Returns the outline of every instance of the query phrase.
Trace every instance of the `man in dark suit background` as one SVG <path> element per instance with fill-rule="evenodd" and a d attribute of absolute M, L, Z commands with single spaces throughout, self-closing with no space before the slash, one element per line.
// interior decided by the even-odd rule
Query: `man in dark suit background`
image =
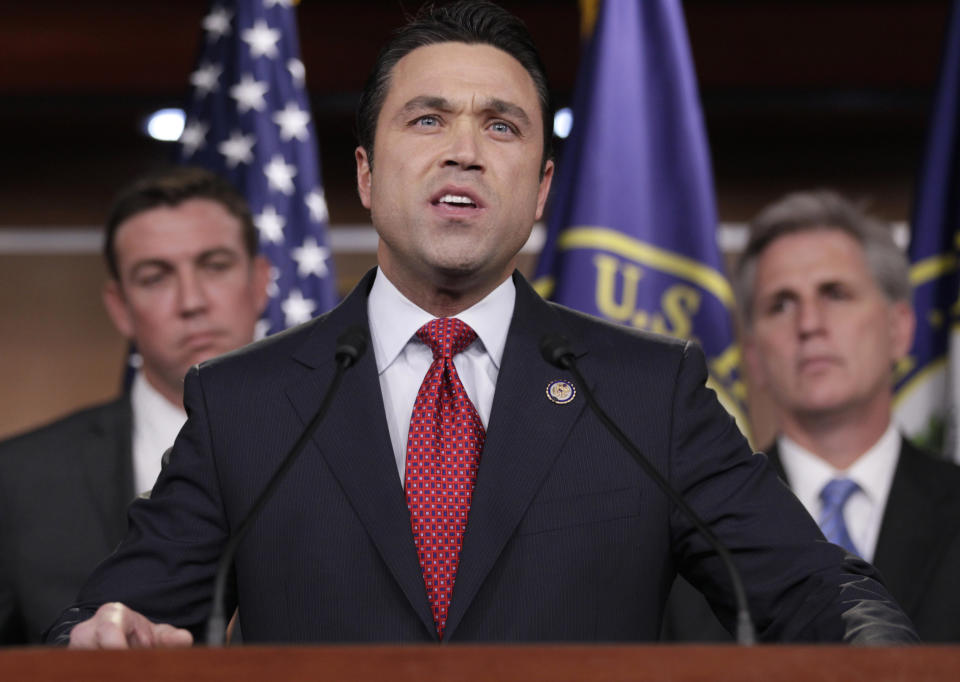
<path fill-rule="evenodd" d="M 914 326 L 907 258 L 892 240 L 890 229 L 835 193 L 821 191 L 788 195 L 761 212 L 752 224 L 750 240 L 739 262 L 735 281 L 745 332 L 744 351 L 752 377 L 768 391 L 778 418 L 779 435 L 766 454 L 831 540 L 878 566 L 888 588 L 910 617 L 922 639 L 929 641 L 960 641 L 960 590 L 956 578 L 960 565 L 960 467 L 920 451 L 899 434 L 892 420 L 892 368 L 910 349 Z M 721 641 L 730 638 L 713 617 L 704 599 L 688 584 L 679 581 L 669 601 L 664 630 L 666 639 L 693 641 Z"/>
<path fill-rule="evenodd" d="M 359 326 L 371 346 L 348 371 L 327 415 L 242 542 L 233 564 L 226 609 L 238 604 L 244 641 L 629 641 L 655 638 L 667 587 L 678 568 L 712 593 L 719 609 L 734 617 L 726 575 L 706 543 L 591 414 L 572 376 L 543 359 L 538 344 L 547 332 L 562 332 L 607 409 L 728 545 L 740 561 L 762 638 L 875 642 L 912 641 L 913 629 L 865 564 L 827 543 L 763 458 L 754 455 L 706 384 L 705 360 L 696 346 L 608 324 L 542 301 L 514 269 L 518 253 L 542 213 L 553 175 L 548 91 L 543 69 L 526 29 L 516 18 L 488 2 L 465 2 L 429 11 L 398 32 L 382 52 L 360 100 L 357 188 L 379 234 L 378 269 L 370 272 L 340 306 L 321 318 L 189 371 L 184 394 L 190 416 L 150 497 L 130 507 L 131 530 L 117 552 L 99 567 L 48 636 L 76 647 L 184 646 L 199 636 L 210 608 L 214 572 L 223 548 L 314 413 L 335 373 L 337 340 L 346 329 Z"/>
<path fill-rule="evenodd" d="M 182 405 L 183 377 L 190 366 L 253 341 L 255 323 L 266 302 L 267 263 L 257 254 L 257 234 L 244 200 L 224 181 L 200 169 L 177 168 L 138 180 L 118 195 L 106 223 L 105 258 L 110 276 L 103 293 L 105 306 L 119 333 L 136 344 L 141 362 L 128 392 L 111 402 L 86 408 L 43 427 L 0 443 L 0 642 L 7 644 L 36 643 L 66 602 L 73 599 L 88 574 L 120 541 L 126 528 L 125 509 L 136 494 L 150 491 L 160 469 L 161 454 L 170 446 L 187 417 Z"/>

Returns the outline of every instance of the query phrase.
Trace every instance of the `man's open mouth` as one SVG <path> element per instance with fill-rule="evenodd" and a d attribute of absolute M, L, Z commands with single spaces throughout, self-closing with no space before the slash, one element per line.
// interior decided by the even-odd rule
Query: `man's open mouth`
<path fill-rule="evenodd" d="M 445 194 L 433 203 L 440 205 L 445 205 L 455 207 L 460 207 L 477 208 L 477 204 L 468 196 L 452 194 Z"/>

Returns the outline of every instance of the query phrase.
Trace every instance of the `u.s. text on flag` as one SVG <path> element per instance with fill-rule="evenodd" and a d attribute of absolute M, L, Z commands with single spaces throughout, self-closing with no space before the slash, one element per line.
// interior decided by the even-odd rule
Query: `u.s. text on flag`
<path fill-rule="evenodd" d="M 260 249 L 272 262 L 270 301 L 259 333 L 271 333 L 304 322 L 336 304 L 335 284 L 331 254 L 327 244 L 328 213 L 321 180 L 314 126 L 305 86 L 305 68 L 300 59 L 295 13 L 290 0 L 219 0 L 213 3 L 202 23 L 203 33 L 197 66 L 190 77 L 191 93 L 187 108 L 187 122 L 180 140 L 180 159 L 184 163 L 206 167 L 229 179 L 248 201 L 259 233 Z"/>

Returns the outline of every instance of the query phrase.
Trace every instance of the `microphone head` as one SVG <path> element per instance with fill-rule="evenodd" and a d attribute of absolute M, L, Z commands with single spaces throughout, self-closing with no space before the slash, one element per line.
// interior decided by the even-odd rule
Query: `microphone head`
<path fill-rule="evenodd" d="M 574 357 L 574 354 L 567 340 L 563 335 L 556 333 L 547 333 L 541 339 L 539 345 L 540 350 L 543 357 L 549 364 L 564 369 L 568 369 Z"/>
<path fill-rule="evenodd" d="M 352 326 L 348 328 L 338 337 L 335 352 L 335 357 L 338 363 L 342 364 L 345 369 L 351 366 L 364 354 L 367 347 L 368 339 L 367 331 L 362 326 Z"/>

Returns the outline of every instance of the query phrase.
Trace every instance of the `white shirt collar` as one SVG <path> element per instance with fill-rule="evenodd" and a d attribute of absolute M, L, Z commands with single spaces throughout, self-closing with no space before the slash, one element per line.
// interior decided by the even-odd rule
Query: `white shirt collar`
<path fill-rule="evenodd" d="M 881 509 L 885 506 L 899 456 L 900 436 L 892 421 L 884 434 L 846 470 L 838 470 L 821 458 L 804 448 L 788 437 L 781 435 L 778 439 L 781 461 L 791 487 L 810 513 L 816 516 L 820 508 L 819 494 L 825 484 L 833 478 L 844 477 L 854 480 L 873 505 Z"/>
<path fill-rule="evenodd" d="M 368 316 L 372 344 L 379 374 L 393 363 L 419 328 L 436 317 L 406 298 L 378 267 L 368 300 Z M 508 278 L 479 302 L 455 316 L 472 328 L 497 369 L 500 367 L 514 307 L 516 292 L 512 277 Z"/>
<path fill-rule="evenodd" d="M 133 421 L 133 461 L 135 489 L 138 494 L 151 489 L 161 468 L 161 458 L 166 449 L 172 446 L 177 434 L 186 420 L 186 412 L 179 406 L 171 403 L 151 385 L 142 372 L 138 371 L 133 379 L 130 396 Z"/>

